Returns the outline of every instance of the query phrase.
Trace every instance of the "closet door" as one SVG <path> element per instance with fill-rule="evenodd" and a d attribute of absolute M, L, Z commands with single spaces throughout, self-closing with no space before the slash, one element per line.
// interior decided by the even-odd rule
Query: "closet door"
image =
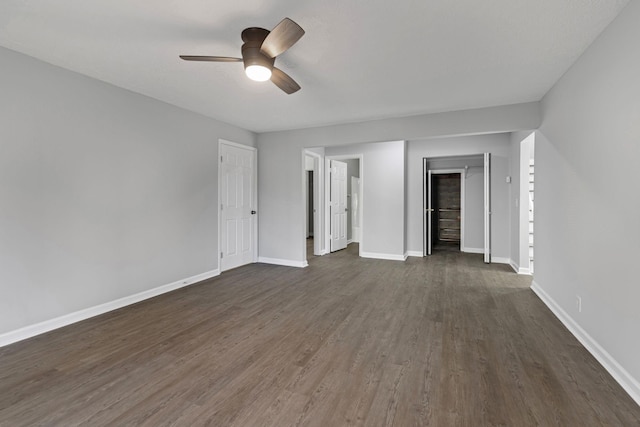
<path fill-rule="evenodd" d="M 484 263 L 491 263 L 491 188 L 490 184 L 491 180 L 491 169 L 490 167 L 491 153 L 484 153 Z"/>
<path fill-rule="evenodd" d="M 427 159 L 423 157 L 423 228 L 424 232 L 423 245 L 423 256 L 431 255 L 432 253 L 433 232 L 432 219 L 433 212 L 432 199 L 432 174 L 430 170 L 427 170 Z"/>

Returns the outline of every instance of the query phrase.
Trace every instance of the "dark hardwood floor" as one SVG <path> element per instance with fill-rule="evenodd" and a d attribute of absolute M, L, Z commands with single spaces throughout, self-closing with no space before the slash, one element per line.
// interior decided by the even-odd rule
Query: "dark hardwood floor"
<path fill-rule="evenodd" d="M 354 425 L 439 426 L 640 426 L 640 409 L 528 288 L 530 279 L 515 274 L 505 265 L 484 265 L 480 255 L 445 252 L 401 262 L 357 258 L 357 244 L 325 257 L 310 257 L 310 267 L 302 269 L 256 264 L 225 272 L 220 277 L 0 349 L 0 426 L 55 425 L 149 425 L 278 426 L 301 425 L 332 426 Z"/>

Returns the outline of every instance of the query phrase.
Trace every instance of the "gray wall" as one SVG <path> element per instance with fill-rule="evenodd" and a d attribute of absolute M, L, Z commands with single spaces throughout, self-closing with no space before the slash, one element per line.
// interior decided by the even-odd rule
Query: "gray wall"
<path fill-rule="evenodd" d="M 300 179 L 303 166 L 301 152 L 305 147 L 328 147 L 373 142 L 412 139 L 416 140 L 454 135 L 495 133 L 537 128 L 540 122 L 539 103 L 528 103 L 515 105 L 365 122 L 288 131 L 266 133 L 258 135 L 259 185 L 260 204 L 259 227 L 259 252 L 262 257 L 285 260 L 299 263 L 304 261 L 304 202 Z M 408 203 L 410 198 L 407 193 L 403 198 L 405 217 L 402 223 L 403 249 L 408 249 L 407 239 L 412 232 L 409 228 Z M 498 245 L 498 253 L 509 253 Z M 407 169 L 403 159 L 402 169 Z M 367 165 L 363 165 L 366 176 Z"/>
<path fill-rule="evenodd" d="M 491 193 L 492 213 L 492 255 L 503 260 L 510 259 L 510 227 L 509 194 L 510 184 L 506 184 L 506 176 L 510 174 L 509 166 L 510 150 L 509 133 L 494 134 L 420 140 L 412 140 L 408 142 L 408 174 L 409 178 L 408 191 L 408 251 L 421 253 L 423 245 L 423 220 L 422 216 L 423 200 L 423 171 L 422 158 L 427 157 L 460 156 L 488 152 L 492 154 Z M 465 230 L 465 247 L 478 249 L 483 248 L 484 230 L 482 221 L 478 224 L 476 217 L 472 216 L 464 221 L 471 226 Z M 471 169 L 469 176 L 468 203 L 474 205 L 483 201 L 483 185 L 482 170 Z M 480 184 L 480 193 L 476 190 Z"/>
<path fill-rule="evenodd" d="M 0 330 L 0 334 L 206 272 L 217 269 L 217 154 L 218 138 L 254 145 L 255 134 L 80 75 L 0 47 Z"/>
<path fill-rule="evenodd" d="M 632 1 L 595 41 L 543 99 L 543 122 L 536 142 L 535 261 L 535 282 L 559 307 L 636 380 L 640 380 L 640 342 L 638 338 L 640 289 L 638 275 L 635 266 L 640 258 L 640 200 L 638 164 L 640 153 L 640 52 L 637 45 L 640 38 L 640 2 Z M 577 312 L 576 295 L 582 296 L 582 312 Z M 636 399 L 640 399 L 640 387 L 636 381 Z"/>

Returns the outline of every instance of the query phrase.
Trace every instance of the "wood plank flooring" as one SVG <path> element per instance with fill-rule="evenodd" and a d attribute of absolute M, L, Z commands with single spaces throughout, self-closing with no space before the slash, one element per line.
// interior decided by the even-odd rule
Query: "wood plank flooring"
<path fill-rule="evenodd" d="M 445 252 L 401 262 L 360 259 L 355 244 L 346 250 L 322 257 L 313 257 L 305 269 L 256 264 L 223 273 L 220 277 L 0 349 L 0 426 L 61 425 L 297 426 L 640 426 L 640 408 L 573 337 L 529 289 L 530 279 L 515 274 L 505 265 L 484 265 L 480 255 Z"/>

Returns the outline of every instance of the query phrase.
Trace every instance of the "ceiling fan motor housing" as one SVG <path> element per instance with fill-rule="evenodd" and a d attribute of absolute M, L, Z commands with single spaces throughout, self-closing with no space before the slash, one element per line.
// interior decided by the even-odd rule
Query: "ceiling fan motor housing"
<path fill-rule="evenodd" d="M 246 28 L 242 33 L 242 40 L 245 42 L 242 46 L 241 50 L 245 69 L 252 65 L 258 65 L 272 70 L 274 65 L 275 59 L 268 56 L 261 51 L 261 47 L 265 39 L 270 32 L 266 29 L 255 27 Z"/>

